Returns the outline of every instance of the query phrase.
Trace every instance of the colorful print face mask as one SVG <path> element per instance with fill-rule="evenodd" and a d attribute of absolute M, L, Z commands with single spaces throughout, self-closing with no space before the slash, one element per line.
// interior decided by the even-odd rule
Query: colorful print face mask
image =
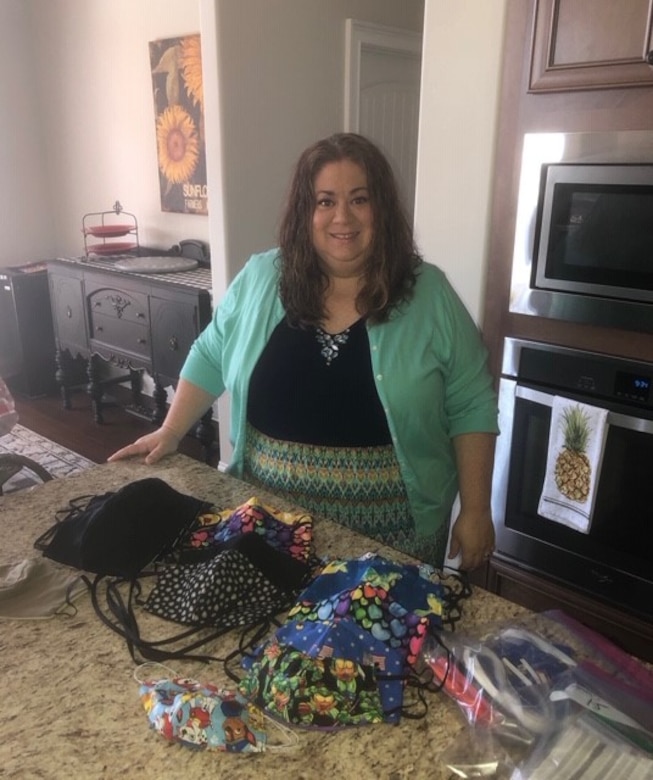
<path fill-rule="evenodd" d="M 177 742 L 190 748 L 235 753 L 263 752 L 266 748 L 266 735 L 263 729 L 263 714 L 244 700 L 239 694 L 220 689 L 210 684 L 201 684 L 194 679 L 178 678 L 143 681 L 140 687 L 140 697 L 152 727 L 168 741 Z"/>
<path fill-rule="evenodd" d="M 321 728 L 333 728 L 384 721 L 396 722 L 401 715 L 405 683 L 429 629 L 441 627 L 443 587 L 421 576 L 418 567 L 396 564 L 381 557 L 369 555 L 358 559 L 334 561 L 326 566 L 300 595 L 287 620 L 253 658 L 245 661 L 248 674 L 239 686 L 241 692 L 272 716 L 293 724 Z"/>
<path fill-rule="evenodd" d="M 383 644 L 360 630 L 352 620 L 341 620 L 336 624 L 307 622 L 286 624 L 264 648 L 261 656 L 251 667 L 248 675 L 240 685 L 240 690 L 264 709 L 270 716 L 295 725 L 328 729 L 379 723 L 385 720 L 387 707 L 401 706 L 403 684 L 400 679 L 390 682 L 380 682 L 381 668 L 395 671 L 400 676 L 403 666 L 401 657 L 396 653 L 387 653 Z"/>
<path fill-rule="evenodd" d="M 198 518 L 198 526 L 191 534 L 186 546 L 197 553 L 207 552 L 237 536 L 246 533 L 254 533 L 262 537 L 272 548 L 285 553 L 302 562 L 308 562 L 312 556 L 313 518 L 308 514 L 284 512 L 272 508 L 262 503 L 257 497 L 252 497 L 245 503 L 235 509 L 230 509 L 217 513 L 213 512 L 205 513 Z"/>

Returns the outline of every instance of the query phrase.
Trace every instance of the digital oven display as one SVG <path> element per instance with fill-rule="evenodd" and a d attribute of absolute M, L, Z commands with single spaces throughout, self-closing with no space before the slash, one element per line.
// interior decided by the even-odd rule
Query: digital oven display
<path fill-rule="evenodd" d="M 641 375 L 624 372 L 617 372 L 615 384 L 615 395 L 637 401 L 644 402 L 648 401 L 651 388 L 651 377 L 646 375 Z"/>

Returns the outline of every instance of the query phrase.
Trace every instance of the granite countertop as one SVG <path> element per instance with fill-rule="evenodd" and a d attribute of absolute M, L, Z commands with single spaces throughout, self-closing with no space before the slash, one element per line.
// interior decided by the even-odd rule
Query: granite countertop
<path fill-rule="evenodd" d="M 191 750 L 165 741 L 149 727 L 134 677 L 134 666 L 123 639 L 101 624 L 86 593 L 77 602 L 77 615 L 47 619 L 2 621 L 0 645 L 3 694 L 3 731 L 0 743 L 0 778 L 133 778 L 158 780 L 180 777 L 191 780 L 218 773 L 233 780 L 249 778 L 283 778 L 305 780 L 325 776 L 405 780 L 412 778 L 444 780 L 452 776 L 441 760 L 442 753 L 467 725 L 457 706 L 443 694 L 428 694 L 428 714 L 421 720 L 402 719 L 401 724 L 350 728 L 335 732 L 298 731 L 298 744 L 289 750 L 244 756 Z M 65 507 L 71 497 L 113 491 L 129 481 L 157 475 L 180 491 L 212 502 L 221 509 L 236 507 L 255 495 L 280 509 L 292 509 L 291 505 L 180 454 L 151 467 L 135 461 L 100 465 L 74 476 L 0 498 L 0 564 L 6 564 L 41 555 L 33 549 L 33 541 L 53 523 L 55 511 Z M 370 551 L 407 561 L 404 556 L 319 517 L 314 527 L 317 553 L 333 557 L 350 557 Z M 465 604 L 461 627 L 528 616 L 527 610 L 478 588 Z M 176 673 L 233 688 L 219 663 L 170 662 Z M 175 633 L 176 626 L 139 611 L 144 636 L 164 623 L 163 637 Z M 215 648 L 234 646 L 235 633 L 219 640 Z"/>

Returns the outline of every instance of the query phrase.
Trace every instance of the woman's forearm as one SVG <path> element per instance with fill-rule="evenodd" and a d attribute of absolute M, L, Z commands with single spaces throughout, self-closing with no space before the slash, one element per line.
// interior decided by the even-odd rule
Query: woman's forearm
<path fill-rule="evenodd" d="M 462 510 L 473 511 L 487 510 L 490 506 L 496 435 L 491 433 L 470 433 L 456 436 L 453 441 L 457 465 L 461 506 Z"/>
<path fill-rule="evenodd" d="M 459 487 L 461 508 L 452 528 L 449 556 L 454 559 L 460 554 L 460 568 L 470 570 L 476 568 L 489 558 L 494 549 L 495 536 L 491 512 L 491 492 L 495 442 L 496 435 L 487 433 L 471 433 L 457 436 L 453 440 L 459 476 Z"/>
<path fill-rule="evenodd" d="M 199 387 L 184 379 L 180 379 L 177 386 L 169 409 L 162 426 L 177 436 L 181 440 L 190 429 L 204 414 L 212 405 L 216 398 Z"/>

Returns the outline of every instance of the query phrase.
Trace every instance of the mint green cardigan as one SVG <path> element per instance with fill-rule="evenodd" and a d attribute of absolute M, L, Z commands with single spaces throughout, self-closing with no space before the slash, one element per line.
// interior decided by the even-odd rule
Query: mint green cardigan
<path fill-rule="evenodd" d="M 487 355 L 473 320 L 440 269 L 424 262 L 419 268 L 413 298 L 395 311 L 387 323 L 367 326 L 375 384 L 387 419 L 418 535 L 428 537 L 448 521 L 458 487 L 452 436 L 474 432 L 497 433 L 497 399 L 487 367 Z M 228 472 L 242 477 L 248 389 L 251 374 L 273 330 L 285 315 L 278 293 L 277 249 L 252 256 L 230 285 L 211 321 L 193 344 L 180 376 L 218 398 L 226 390 L 231 394 L 231 418 L 230 437 L 235 450 Z"/>

